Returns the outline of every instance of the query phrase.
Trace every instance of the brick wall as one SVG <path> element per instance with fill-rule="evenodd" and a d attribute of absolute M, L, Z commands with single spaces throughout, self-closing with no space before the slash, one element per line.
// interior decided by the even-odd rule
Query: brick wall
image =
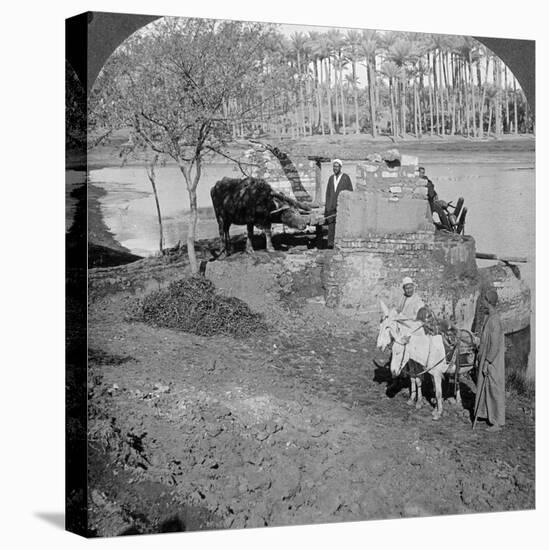
<path fill-rule="evenodd" d="M 474 243 L 472 239 L 462 244 L 463 252 L 455 256 L 457 259 L 456 263 L 445 263 L 441 258 L 454 258 L 452 251 L 457 245 L 453 242 L 434 241 L 432 249 L 417 250 L 412 253 L 407 249 L 400 250 L 394 245 L 403 246 L 399 243 L 389 242 L 397 239 L 382 239 L 378 249 L 356 248 L 340 248 L 327 257 L 324 266 L 323 277 L 326 305 L 357 317 L 367 319 L 377 318 L 380 311 L 380 299 L 390 306 L 396 306 L 402 298 L 402 279 L 409 275 L 416 283 L 416 291 L 436 314 L 452 319 L 462 328 L 470 328 L 475 316 L 476 301 L 480 291 L 480 280 L 476 269 L 471 269 L 471 261 L 463 261 L 463 253 L 474 260 Z"/>
<path fill-rule="evenodd" d="M 436 232 L 432 221 L 425 182 L 416 176 L 417 158 L 395 154 L 394 158 L 400 158 L 400 165 L 392 167 L 382 160 L 381 155 L 372 155 L 369 161 L 358 163 L 356 173 L 356 191 L 339 194 L 334 252 L 326 259 L 323 275 L 326 305 L 359 317 L 376 318 L 380 311 L 380 300 L 394 306 L 400 302 L 402 295 L 402 279 L 406 276 L 413 278 L 417 286 L 417 292 L 436 313 L 453 320 L 461 327 L 470 328 L 474 320 L 476 303 L 480 290 L 480 282 L 475 257 L 475 243 L 473 238 Z"/>

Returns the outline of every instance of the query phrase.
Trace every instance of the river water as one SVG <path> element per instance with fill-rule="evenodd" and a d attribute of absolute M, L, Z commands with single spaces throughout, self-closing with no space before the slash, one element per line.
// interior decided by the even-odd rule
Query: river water
<path fill-rule="evenodd" d="M 535 242 L 535 183 L 534 154 L 521 154 L 513 158 L 499 158 L 495 160 L 485 153 L 472 156 L 470 152 L 443 156 L 422 152 L 421 160 L 441 199 L 455 202 L 459 196 L 464 197 L 468 209 L 466 233 L 474 236 L 478 251 L 510 256 L 525 256 L 528 260 L 528 264 L 521 264 L 522 277 L 534 288 Z M 158 227 L 156 210 L 151 188 L 144 166 L 130 166 L 121 168 L 107 168 L 92 170 L 89 175 L 90 182 L 106 191 L 100 202 L 103 219 L 115 238 L 132 252 L 141 255 L 156 254 L 158 247 Z M 157 185 L 163 218 L 165 243 L 169 247 L 185 241 L 189 206 L 188 194 L 178 167 L 166 166 L 157 170 Z M 211 207 L 209 190 L 215 182 L 225 176 L 239 177 L 237 170 L 231 165 L 216 163 L 206 166 L 198 188 L 198 207 Z M 209 238 L 217 235 L 217 225 L 212 219 L 199 222 L 197 238 Z M 354 166 L 349 162 L 344 169 L 354 175 Z M 324 166 L 323 171 L 326 181 L 330 171 L 330 166 Z M 232 226 L 231 234 L 245 229 Z"/>

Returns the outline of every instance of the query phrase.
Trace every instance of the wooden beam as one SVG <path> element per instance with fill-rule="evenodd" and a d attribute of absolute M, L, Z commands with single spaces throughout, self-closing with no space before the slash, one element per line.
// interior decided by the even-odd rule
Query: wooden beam
<path fill-rule="evenodd" d="M 524 257 L 506 256 L 499 256 L 495 254 L 490 253 L 476 252 L 476 258 L 479 259 L 494 260 L 501 261 L 507 263 L 527 263 L 528 259 Z"/>

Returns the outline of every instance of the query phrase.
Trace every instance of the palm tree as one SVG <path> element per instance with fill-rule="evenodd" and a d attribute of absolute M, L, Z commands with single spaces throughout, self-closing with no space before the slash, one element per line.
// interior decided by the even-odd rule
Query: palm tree
<path fill-rule="evenodd" d="M 302 73 L 302 56 L 304 52 L 304 48 L 306 41 L 305 35 L 299 31 L 291 35 L 290 39 L 291 51 L 295 54 L 297 63 L 297 69 L 298 89 L 301 119 L 300 124 L 303 134 L 306 134 L 305 121 L 305 109 L 303 92 L 302 81 L 303 80 Z"/>
<path fill-rule="evenodd" d="M 341 90 L 342 86 L 342 71 L 341 67 L 343 54 L 344 42 L 343 34 L 337 29 L 332 29 L 327 32 L 327 39 L 330 46 L 331 54 L 333 61 L 335 100 L 335 118 L 339 128 L 343 123 L 343 129 L 345 134 L 345 123 L 343 113 L 344 107 L 342 103 L 342 94 Z"/>
<path fill-rule="evenodd" d="M 407 130 L 406 109 L 406 67 L 408 63 L 416 60 L 419 56 L 419 49 L 417 43 L 405 38 L 398 38 L 388 47 L 387 54 L 388 60 L 392 61 L 401 69 L 400 74 L 400 92 L 399 96 L 400 116 L 400 133 L 405 136 Z"/>
<path fill-rule="evenodd" d="M 497 87 L 493 84 L 489 84 L 485 90 L 485 96 L 487 100 L 489 105 L 489 109 L 487 131 L 487 133 L 489 136 L 492 125 L 492 116 L 493 112 L 497 99 L 498 92 Z"/>
<path fill-rule="evenodd" d="M 361 36 L 358 31 L 350 30 L 346 34 L 346 39 L 348 47 L 348 59 L 351 63 L 352 71 L 351 79 L 348 82 L 352 83 L 355 114 L 355 132 L 357 135 L 360 133 L 359 122 L 358 95 L 358 84 L 359 80 L 357 76 L 357 64 L 359 53 L 359 47 L 361 40 Z M 349 75 L 346 76 L 349 79 Z"/>
<path fill-rule="evenodd" d="M 475 91 L 475 88 L 473 76 L 473 63 L 476 63 L 480 56 L 477 41 L 471 37 L 463 36 L 464 37 L 459 37 L 456 49 L 456 53 L 464 60 L 464 71 L 468 73 L 471 98 L 471 109 L 469 110 L 468 94 L 466 90 L 465 94 L 467 118 L 467 130 L 468 136 L 470 131 L 469 126 L 469 111 L 471 115 L 472 125 L 472 135 L 478 135 L 476 127 Z"/>
<path fill-rule="evenodd" d="M 309 35 L 305 45 L 310 53 L 312 59 L 313 65 L 314 85 L 316 96 L 318 116 L 316 120 L 321 129 L 321 134 L 324 135 L 324 120 L 322 104 L 322 85 L 321 81 L 322 61 L 322 46 L 320 33 L 316 31 L 309 31 Z"/>
<path fill-rule="evenodd" d="M 496 92 L 495 113 L 496 131 L 496 135 L 497 139 L 501 139 L 502 133 L 502 105 L 501 101 L 502 91 L 502 64 L 501 60 L 497 57 L 495 57 L 495 64 L 494 68 L 495 74 Z"/>
<path fill-rule="evenodd" d="M 484 46 L 483 51 L 485 59 L 485 72 L 483 89 L 482 94 L 482 98 L 480 102 L 480 124 L 479 122 L 480 130 L 480 135 L 482 138 L 484 131 L 483 127 L 484 123 L 484 108 L 485 104 L 488 85 L 488 75 L 491 52 Z M 489 126 L 488 131 L 489 133 Z"/>
<path fill-rule="evenodd" d="M 331 87 L 331 68 L 330 59 L 332 54 L 331 45 L 326 34 L 319 34 L 320 51 L 321 73 L 321 81 L 322 79 L 322 68 L 324 65 L 324 86 L 326 90 L 326 97 L 328 113 L 328 124 L 330 135 L 334 135 Z"/>
<path fill-rule="evenodd" d="M 505 132 L 509 132 L 510 125 L 509 114 L 509 109 L 508 86 L 508 78 L 507 74 L 508 74 L 507 66 L 505 64 L 503 68 L 504 74 L 504 86 L 505 118 Z"/>
<path fill-rule="evenodd" d="M 376 55 L 378 47 L 378 39 L 376 31 L 365 30 L 362 34 L 360 45 L 360 53 L 361 57 L 365 58 L 368 77 L 368 85 L 370 109 L 370 115 L 372 135 L 375 139 L 377 136 L 376 113 Z"/>
<path fill-rule="evenodd" d="M 516 79 L 513 74 L 513 90 L 514 112 L 514 131 L 515 135 L 518 135 L 518 116 L 517 101 L 517 97 L 518 93 L 517 92 Z"/>
<path fill-rule="evenodd" d="M 393 136 L 397 138 L 397 119 L 395 110 L 394 89 L 394 82 L 397 82 L 401 76 L 402 68 L 397 65 L 394 61 L 390 60 L 384 62 L 381 67 L 381 72 L 389 79 L 389 90 L 391 114 L 391 127 Z"/>

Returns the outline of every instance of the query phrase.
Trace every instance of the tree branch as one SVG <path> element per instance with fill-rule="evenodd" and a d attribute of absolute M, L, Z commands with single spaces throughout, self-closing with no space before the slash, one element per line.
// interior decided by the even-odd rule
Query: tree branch
<path fill-rule="evenodd" d="M 216 148 L 211 146 L 206 146 L 207 149 L 235 163 L 238 167 L 243 175 L 249 177 L 249 174 L 241 167 L 244 165 L 252 167 L 259 167 L 259 165 L 255 163 L 245 162 L 241 162 L 240 160 L 236 159 Z"/>

